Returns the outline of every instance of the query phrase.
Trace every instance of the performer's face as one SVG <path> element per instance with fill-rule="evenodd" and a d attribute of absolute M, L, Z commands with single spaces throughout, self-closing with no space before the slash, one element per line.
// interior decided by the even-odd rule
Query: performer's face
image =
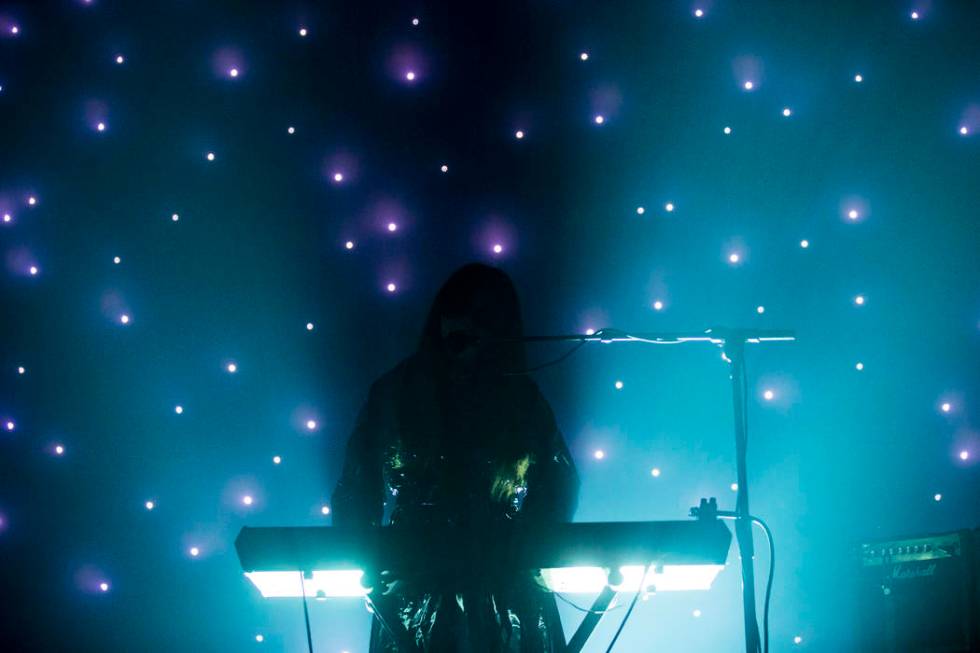
<path fill-rule="evenodd" d="M 475 321 L 472 312 L 462 316 L 441 316 L 441 331 L 443 346 L 449 365 L 451 376 L 458 378 L 472 377 L 482 363 L 487 350 L 486 340 L 492 336 L 490 331 Z M 476 338 L 485 342 L 475 343 Z"/>

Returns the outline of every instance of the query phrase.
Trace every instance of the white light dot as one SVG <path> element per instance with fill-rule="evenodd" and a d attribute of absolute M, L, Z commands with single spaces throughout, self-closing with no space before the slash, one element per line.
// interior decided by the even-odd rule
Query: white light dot
<path fill-rule="evenodd" d="M 306 325 L 306 329 L 309 331 L 313 331 L 314 329 L 314 325 L 312 322 L 308 322 Z"/>
<path fill-rule="evenodd" d="M 785 117 L 789 117 L 792 115 L 792 111 L 789 107 L 785 107 L 782 111 L 782 115 Z"/>
<path fill-rule="evenodd" d="M 596 450 L 595 450 L 593 455 L 595 459 L 600 460 L 604 459 L 605 455 L 604 451 L 600 449 Z"/>
<path fill-rule="evenodd" d="M 335 172 L 333 175 L 333 180 L 338 183 L 343 181 L 344 177 L 344 175 L 340 172 Z"/>
<path fill-rule="evenodd" d="M 317 421 L 311 419 L 306 421 L 306 428 L 311 431 L 316 429 L 317 427 Z"/>
<path fill-rule="evenodd" d="M 952 405 L 948 402 L 944 402 L 941 406 L 941 410 L 945 413 L 949 413 L 952 409 Z"/>
<path fill-rule="evenodd" d="M 580 53 L 579 57 L 581 61 L 587 61 L 589 58 L 589 53 L 584 51 Z"/>
<path fill-rule="evenodd" d="M 849 219 L 854 220 L 858 219 L 859 215 L 859 212 L 855 209 L 850 209 L 847 214 Z"/>
<path fill-rule="evenodd" d="M 651 475 L 654 477 L 658 477 L 662 474 L 660 469 L 655 467 L 651 471 Z"/>
<path fill-rule="evenodd" d="M 801 644 L 802 642 L 802 637 L 798 635 L 793 638 L 793 643 L 797 645 Z"/>
<path fill-rule="evenodd" d="M 260 643 L 262 643 L 264 640 L 264 636 L 261 634 L 257 634 L 255 637 L 256 641 Z"/>
<path fill-rule="evenodd" d="M 176 405 L 174 409 L 175 413 L 179 415 L 183 414 L 184 410 L 184 408 L 180 405 Z"/>
<path fill-rule="evenodd" d="M 960 134 L 965 136 L 969 134 L 969 130 L 967 126 L 964 125 L 959 128 L 959 132 Z"/>
<path fill-rule="evenodd" d="M 942 499 L 942 494 L 940 493 L 936 493 L 933 498 L 935 502 L 940 502 Z"/>
<path fill-rule="evenodd" d="M 106 592 L 109 590 L 109 584 L 105 582 L 101 582 L 99 586 L 101 591 Z"/>
<path fill-rule="evenodd" d="M 9 420 L 5 423 L 5 427 L 7 431 L 12 431 L 14 430 L 16 426 L 14 422 Z"/>
<path fill-rule="evenodd" d="M 306 27 L 300 27 L 298 31 L 298 33 L 301 37 L 305 37 L 308 35 L 308 31 Z"/>
<path fill-rule="evenodd" d="M 446 173 L 448 172 L 448 165 L 444 164 L 440 167 L 441 172 Z"/>
<path fill-rule="evenodd" d="M 416 17 L 413 17 L 411 22 L 413 26 L 418 26 L 420 23 L 420 19 Z"/>
<path fill-rule="evenodd" d="M 115 61 L 118 64 L 123 64 L 125 60 L 123 55 L 120 54 L 116 56 Z"/>
<path fill-rule="evenodd" d="M 754 87 L 754 83 L 751 81 L 745 81 L 743 85 L 744 90 L 752 90 Z"/>
<path fill-rule="evenodd" d="M 390 292 L 395 292 L 396 288 L 396 284 L 392 283 L 388 283 L 390 284 L 387 284 L 386 289 Z"/>
<path fill-rule="evenodd" d="M 700 8 L 698 8 L 694 10 L 694 16 L 698 18 L 702 18 L 704 15 L 704 11 Z"/>
<path fill-rule="evenodd" d="M 118 265 L 119 264 L 121 263 L 121 259 L 119 256 L 115 256 L 114 258 L 113 256 L 113 263 Z"/>
<path fill-rule="evenodd" d="M 237 78 L 239 74 L 239 70 L 236 68 L 231 68 L 229 71 L 229 75 L 233 78 Z"/>
<path fill-rule="evenodd" d="M 639 215 L 643 215 L 645 212 L 645 208 L 642 206 L 638 206 L 636 209 L 636 213 Z"/>
<path fill-rule="evenodd" d="M 175 222 L 179 221 L 180 217 L 178 213 L 173 213 L 171 217 L 172 221 Z"/>
<path fill-rule="evenodd" d="M 756 312 L 759 314 L 764 314 L 765 312 L 765 307 L 761 305 L 760 305 L 756 307 Z"/>
<path fill-rule="evenodd" d="M 498 254 L 502 253 L 503 249 L 502 245 L 498 243 L 493 245 L 493 252 L 497 254 Z"/>
<path fill-rule="evenodd" d="M 346 249 L 350 250 L 354 248 L 354 242 L 352 241 L 347 241 L 345 244 Z"/>
<path fill-rule="evenodd" d="M 854 77 L 854 82 L 859 83 L 863 82 L 863 76 L 860 74 L 856 74 Z"/>
<path fill-rule="evenodd" d="M 151 500 L 147 501 L 146 501 L 144 505 L 146 510 L 151 511 L 155 508 L 155 502 Z"/>
<path fill-rule="evenodd" d="M 603 115 L 599 114 L 594 116 L 594 122 L 599 125 L 603 124 L 605 121 L 605 119 Z"/>
<path fill-rule="evenodd" d="M 701 617 L 702 613 L 703 612 L 699 609 L 694 609 L 692 612 L 692 616 L 696 618 L 697 618 Z"/>
<path fill-rule="evenodd" d="M 10 27 L 10 33 L 14 35 L 20 34 L 19 33 L 20 29 L 18 25 L 14 25 Z"/>
<path fill-rule="evenodd" d="M 518 139 L 523 139 L 525 135 L 523 130 L 517 130 L 515 133 L 515 137 Z"/>
<path fill-rule="evenodd" d="M 859 306 L 863 306 L 865 303 L 865 298 L 863 295 L 859 295 L 854 298 L 854 303 Z"/>
<path fill-rule="evenodd" d="M 808 240 L 804 239 L 800 241 L 800 247 L 804 249 L 808 248 L 810 244 Z"/>
<path fill-rule="evenodd" d="M 326 516 L 330 514 L 330 510 L 329 506 L 325 505 L 323 505 L 320 510 L 322 515 Z"/>
<path fill-rule="evenodd" d="M 740 257 L 738 253 L 734 252 L 733 252 L 729 254 L 728 261 L 733 264 L 736 264 L 740 261 Z"/>
<path fill-rule="evenodd" d="M 192 557 L 196 557 L 199 555 L 200 551 L 198 547 L 194 546 L 189 548 L 189 552 Z"/>
<path fill-rule="evenodd" d="M 961 450 L 959 454 L 959 459 L 965 461 L 969 459 L 969 451 L 967 450 Z"/>
<path fill-rule="evenodd" d="M 4 212 L 3 217 L 3 222 L 6 223 L 10 223 L 12 220 L 12 215 L 9 213 Z"/>
<path fill-rule="evenodd" d="M 407 71 L 405 75 L 406 80 L 410 81 L 414 81 L 416 76 L 415 72 L 413 71 Z"/>
<path fill-rule="evenodd" d="M 54 447 L 54 450 L 57 455 L 63 455 L 63 454 L 65 450 L 63 446 L 59 444 Z"/>
<path fill-rule="evenodd" d="M 594 335 L 595 331 L 595 329 L 591 328 L 587 328 L 589 329 L 586 329 L 585 333 L 587 336 L 591 336 Z"/>
<path fill-rule="evenodd" d="M 668 212 L 673 212 L 675 208 L 674 204 L 671 202 L 669 202 L 665 204 L 665 210 Z"/>
<path fill-rule="evenodd" d="M 664 303 L 660 300 L 656 300 L 653 304 L 653 309 L 657 311 L 661 311 L 664 307 Z"/>
<path fill-rule="evenodd" d="M 277 465 L 281 464 L 282 459 L 280 455 L 275 455 L 272 460 L 273 460 L 273 463 Z"/>
<path fill-rule="evenodd" d="M 857 362 L 854 368 L 858 371 L 863 371 L 864 369 L 864 364 L 861 362 Z"/>
<path fill-rule="evenodd" d="M 35 206 L 37 203 L 37 199 L 36 197 L 32 195 L 33 196 L 29 196 L 27 202 L 29 206 Z"/>
<path fill-rule="evenodd" d="M 920 14 L 916 11 L 912 11 L 910 15 L 911 19 L 913 20 L 917 20 L 920 18 Z"/>
<path fill-rule="evenodd" d="M 764 391 L 763 396 L 765 400 L 770 401 L 774 398 L 775 395 L 773 390 L 769 389 L 768 389 Z"/>
<path fill-rule="evenodd" d="M 288 135 L 289 133 L 290 135 L 295 134 L 295 130 L 296 131 L 294 126 L 288 126 L 287 131 Z"/>
<path fill-rule="evenodd" d="M 39 270 L 37 266 L 33 265 L 29 266 L 29 271 L 30 275 L 35 276 L 38 274 Z"/>
<path fill-rule="evenodd" d="M 249 506 L 253 504 L 253 497 L 250 495 L 244 495 L 242 498 L 242 503 L 247 506 Z"/>
<path fill-rule="evenodd" d="M 730 135 L 732 132 L 732 128 L 729 126 L 725 126 L 723 130 L 723 133 L 727 135 Z"/>
<path fill-rule="evenodd" d="M 226 370 L 230 373 L 236 373 L 238 369 L 236 363 L 228 363 L 226 366 Z"/>
<path fill-rule="evenodd" d="M 119 319 L 122 324 L 128 324 L 130 321 L 130 316 L 127 314 L 122 314 Z"/>
<path fill-rule="evenodd" d="M 213 161 L 215 160 L 215 156 L 214 152 L 209 152 L 205 155 L 208 161 Z"/>
<path fill-rule="evenodd" d="M 395 232 L 397 229 L 397 224 L 393 222 L 390 222 L 387 226 L 388 231 L 391 232 Z"/>
<path fill-rule="evenodd" d="M 623 382 L 621 380 L 617 380 L 614 385 L 617 390 L 621 390 L 624 386 Z"/>
<path fill-rule="evenodd" d="M 18 366 L 17 370 L 18 372 L 18 374 L 22 375 L 26 373 L 26 371 L 25 367 L 21 366 Z"/>

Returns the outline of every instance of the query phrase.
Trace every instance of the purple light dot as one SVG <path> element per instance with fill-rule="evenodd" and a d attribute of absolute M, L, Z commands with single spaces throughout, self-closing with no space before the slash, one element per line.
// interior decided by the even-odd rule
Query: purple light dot
<path fill-rule="evenodd" d="M 96 127 L 99 132 L 104 132 L 106 128 L 106 124 L 103 122 L 99 122 Z"/>
<path fill-rule="evenodd" d="M 119 319 L 122 324 L 129 324 L 130 320 L 130 316 L 127 314 L 122 314 Z"/>
<path fill-rule="evenodd" d="M 106 582 L 101 582 L 99 586 L 100 590 L 103 592 L 108 592 L 109 588 L 109 584 Z"/>
<path fill-rule="evenodd" d="M 391 232 L 395 232 L 397 229 L 397 224 L 393 222 L 390 222 L 387 226 L 388 231 Z"/>
<path fill-rule="evenodd" d="M 964 125 L 959 128 L 959 133 L 964 136 L 968 135 L 969 131 L 968 127 Z"/>
<path fill-rule="evenodd" d="M 594 121 L 597 125 L 601 125 L 605 123 L 605 118 L 603 115 L 599 114 L 594 116 Z"/>
<path fill-rule="evenodd" d="M 700 8 L 698 8 L 694 10 L 694 16 L 698 18 L 702 18 L 704 15 L 704 11 Z"/>
<path fill-rule="evenodd" d="M 746 80 L 743 85 L 743 88 L 748 91 L 753 90 L 754 86 L 754 83 L 750 80 Z"/>
<path fill-rule="evenodd" d="M 420 22 L 420 19 L 416 17 L 413 17 L 411 21 L 412 25 L 415 26 L 419 26 Z"/>
<path fill-rule="evenodd" d="M 27 202 L 29 206 L 34 206 L 36 205 L 38 200 L 35 196 L 31 195 L 30 197 L 29 195 Z"/>
<path fill-rule="evenodd" d="M 291 135 L 295 133 L 295 127 L 291 126 L 290 125 L 287 129 L 287 133 Z"/>
<path fill-rule="evenodd" d="M 408 81 L 414 81 L 416 77 L 416 73 L 413 71 L 407 71 L 405 75 L 405 79 Z"/>
<path fill-rule="evenodd" d="M 63 455 L 65 450 L 63 445 L 58 444 L 54 447 L 54 451 L 56 455 Z"/>
<path fill-rule="evenodd" d="M 9 213 L 4 213 L 2 219 L 4 223 L 10 223 L 13 219 L 11 214 Z"/>
<path fill-rule="evenodd" d="M 448 165 L 444 164 L 440 167 L 441 172 L 446 173 L 448 172 Z"/>
<path fill-rule="evenodd" d="M 32 264 L 29 268 L 29 273 L 31 276 L 35 276 L 38 274 L 39 270 L 37 266 Z"/>
<path fill-rule="evenodd" d="M 345 244 L 346 249 L 351 250 L 353 249 L 355 245 L 353 241 L 347 241 Z"/>
<path fill-rule="evenodd" d="M 18 366 L 17 371 L 19 375 L 22 375 L 26 373 L 26 370 L 24 366 Z"/>
<path fill-rule="evenodd" d="M 333 181 L 337 183 L 341 183 L 344 179 L 344 175 L 340 172 L 335 172 L 333 175 Z"/>
<path fill-rule="evenodd" d="M 177 213 L 173 213 L 171 217 L 172 221 L 175 222 L 179 221 L 179 214 Z"/>
<path fill-rule="evenodd" d="M 391 293 L 395 292 L 397 288 L 395 283 L 388 283 L 386 287 L 387 291 Z"/>
<path fill-rule="evenodd" d="M 522 130 L 517 130 L 514 135 L 518 139 L 523 139 L 525 135 L 524 131 Z"/>
<path fill-rule="evenodd" d="M 16 426 L 16 424 L 11 420 L 7 420 L 9 421 L 6 421 L 4 426 L 8 432 L 11 432 L 15 430 Z"/>
<path fill-rule="evenodd" d="M 503 249 L 502 245 L 500 244 L 494 244 L 493 247 L 493 252 L 497 254 L 498 254 L 502 253 Z"/>
<path fill-rule="evenodd" d="M 308 322 L 306 325 L 306 329 L 309 331 L 313 331 L 314 329 L 314 325 L 312 322 Z"/>
<path fill-rule="evenodd" d="M 967 450 L 962 450 L 959 452 L 959 456 L 960 460 L 965 461 L 969 459 L 969 451 Z"/>
<path fill-rule="evenodd" d="M 229 76 L 233 78 L 237 78 L 239 74 L 239 70 L 236 68 L 231 68 L 228 72 Z"/>

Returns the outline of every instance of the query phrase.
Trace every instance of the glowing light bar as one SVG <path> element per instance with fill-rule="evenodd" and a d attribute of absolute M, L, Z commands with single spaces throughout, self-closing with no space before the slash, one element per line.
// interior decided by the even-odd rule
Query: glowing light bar
<path fill-rule="evenodd" d="M 360 570 L 321 570 L 312 572 L 312 578 L 305 578 L 301 581 L 299 571 L 263 571 L 245 572 L 245 576 L 254 584 L 264 598 L 298 598 L 303 596 L 303 587 L 308 598 L 341 597 L 363 597 L 369 592 L 359 583 L 364 573 Z"/>
<path fill-rule="evenodd" d="M 708 590 L 725 565 L 664 565 L 659 567 L 653 565 L 647 574 L 643 590 L 655 592 Z M 551 591 L 563 593 L 599 593 L 607 584 L 607 572 L 601 567 L 567 567 L 561 568 L 541 569 L 541 575 L 544 583 Z M 643 565 L 631 565 L 619 567 L 624 580 L 621 584 L 610 586 L 618 592 L 636 592 L 640 587 L 645 569 Z"/>

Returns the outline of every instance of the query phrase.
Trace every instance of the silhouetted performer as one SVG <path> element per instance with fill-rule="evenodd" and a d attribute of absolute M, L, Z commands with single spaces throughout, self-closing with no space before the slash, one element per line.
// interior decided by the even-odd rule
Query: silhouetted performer
<path fill-rule="evenodd" d="M 519 301 L 513 283 L 503 271 L 483 264 L 468 264 L 457 270 L 440 289 L 431 308 L 416 352 L 373 382 L 350 439 L 341 478 L 332 498 L 334 525 L 381 525 L 388 505 L 391 526 L 424 524 L 435 529 L 459 529 L 492 538 L 494 526 L 508 521 L 541 524 L 571 520 L 578 501 L 579 478 L 550 406 L 532 379 L 520 372 L 526 369 L 524 343 L 488 344 L 486 338 L 523 336 Z M 434 587 L 428 583 L 397 583 L 388 594 L 371 599 L 384 602 L 421 651 L 442 653 L 551 652 L 565 644 L 555 598 L 528 578 L 515 573 L 511 578 L 498 578 L 492 587 L 459 580 Z M 372 625 L 370 653 L 396 651 L 396 647 L 376 616 Z"/>

